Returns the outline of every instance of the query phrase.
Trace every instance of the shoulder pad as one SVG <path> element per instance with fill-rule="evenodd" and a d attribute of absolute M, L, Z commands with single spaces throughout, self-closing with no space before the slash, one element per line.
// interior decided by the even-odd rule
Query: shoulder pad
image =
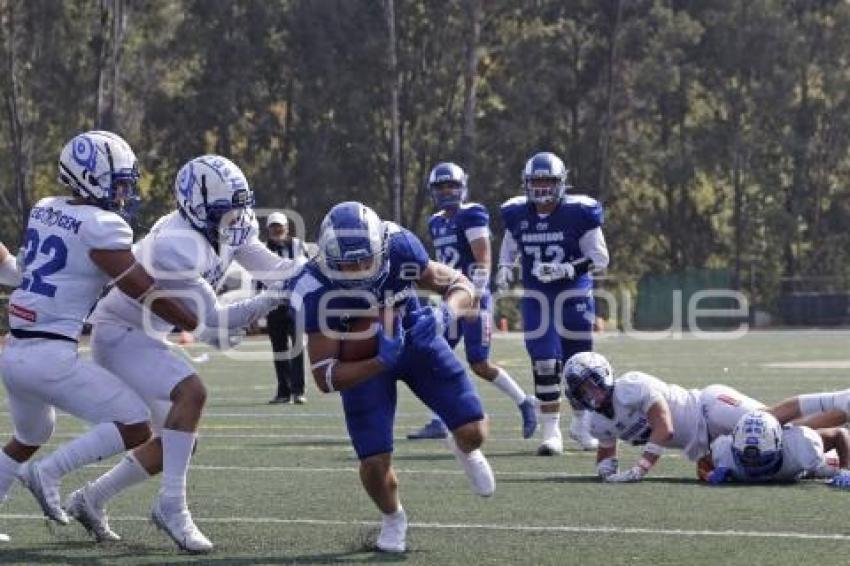
<path fill-rule="evenodd" d="M 511 207 L 520 206 L 526 206 L 528 203 L 526 195 L 519 195 L 509 199 L 503 203 L 502 202 L 501 208 L 503 209 Z"/>
<path fill-rule="evenodd" d="M 587 195 L 575 194 L 569 194 L 565 196 L 564 202 L 568 204 L 576 204 L 591 207 L 600 206 L 600 203 L 595 199 Z"/>
<path fill-rule="evenodd" d="M 92 211 L 82 223 L 82 238 L 92 249 L 103 250 L 115 250 L 130 249 L 133 242 L 133 234 L 132 230 L 126 221 L 116 213 L 100 209 L 92 206 Z"/>

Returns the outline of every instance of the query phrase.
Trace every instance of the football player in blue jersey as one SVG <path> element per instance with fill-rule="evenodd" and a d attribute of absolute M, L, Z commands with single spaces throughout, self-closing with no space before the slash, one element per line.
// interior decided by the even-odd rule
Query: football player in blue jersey
<path fill-rule="evenodd" d="M 537 399 L 540 403 L 543 440 L 537 455 L 562 454 L 563 444 L 560 429 L 560 376 L 563 363 L 575 353 L 592 350 L 592 329 L 595 317 L 591 272 L 607 268 L 609 257 L 602 230 L 603 212 L 601 204 L 586 195 L 566 195 L 568 171 L 560 158 L 548 151 L 534 154 L 527 162 L 521 175 L 525 194 L 506 201 L 501 208 L 505 231 L 500 252 L 497 287 L 506 290 L 514 280 L 513 266 L 519 257 L 524 290 L 521 305 L 526 348 L 531 359 Z M 585 451 L 594 449 L 599 445 L 589 432 L 588 415 L 578 406 L 573 406 L 574 412 L 569 434 Z"/>
<path fill-rule="evenodd" d="M 491 496 L 496 488 L 493 473 L 480 448 L 486 435 L 487 425 L 481 402 L 465 370 L 443 337 L 443 330 L 473 307 L 474 289 L 465 275 L 429 258 L 422 244 L 411 232 L 391 222 L 382 222 L 375 212 L 358 202 L 344 202 L 333 207 L 322 222 L 318 240 L 319 254 L 293 282 L 290 300 L 293 308 L 303 320 L 313 375 L 320 390 L 326 393 L 340 391 L 349 435 L 360 462 L 360 479 L 366 491 L 384 516 L 377 547 L 384 552 L 404 552 L 408 520 L 399 500 L 397 480 L 390 461 L 393 448 L 393 424 L 397 400 L 396 381 L 403 381 L 453 432 L 448 441 L 477 495 Z M 352 359 L 345 349 L 356 340 L 353 335 L 362 319 L 375 319 L 370 328 L 377 344 L 374 353 Z M 439 307 L 422 307 L 416 293 L 417 287 L 438 293 L 445 299 Z"/>
<path fill-rule="evenodd" d="M 429 231 L 435 250 L 437 261 L 462 272 L 470 279 L 475 289 L 478 309 L 472 317 L 460 319 L 459 324 L 449 331 L 448 343 L 453 349 L 463 336 L 467 361 L 475 374 L 494 385 L 518 406 L 522 419 L 522 437 L 529 438 L 533 435 L 537 425 L 535 397 L 527 395 L 504 369 L 489 362 L 492 321 L 492 301 L 489 288 L 491 257 L 489 214 L 483 204 L 466 202 L 468 190 L 468 176 L 459 165 L 447 162 L 436 165 L 429 174 L 428 186 L 435 205 L 439 210 L 429 218 Z M 447 430 L 438 416 L 432 415 L 431 421 L 417 431 L 407 435 L 409 439 L 446 438 Z"/>

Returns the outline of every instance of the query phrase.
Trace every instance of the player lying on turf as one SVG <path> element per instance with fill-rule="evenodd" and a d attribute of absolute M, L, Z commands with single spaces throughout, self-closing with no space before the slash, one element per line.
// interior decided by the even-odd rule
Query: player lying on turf
<path fill-rule="evenodd" d="M 489 213 L 481 203 L 466 202 L 468 191 L 468 176 L 461 167 L 453 163 L 439 163 L 430 172 L 428 185 L 434 204 L 439 210 L 429 218 L 428 228 L 435 249 L 437 261 L 460 271 L 469 278 L 475 289 L 478 306 L 478 316 L 460 319 L 458 327 L 450 330 L 447 339 L 453 349 L 463 337 L 466 357 L 473 372 L 496 387 L 513 401 L 518 408 L 522 419 L 522 437 L 531 438 L 537 426 L 537 405 L 534 397 L 526 394 L 505 369 L 492 363 L 490 357 L 493 304 L 489 286 L 491 258 Z M 407 435 L 408 439 L 446 438 L 447 429 L 435 414 L 430 421 L 419 430 Z"/>
<path fill-rule="evenodd" d="M 639 482 L 657 462 L 666 448 L 682 449 L 687 458 L 700 464 L 700 477 L 710 465 L 707 458 L 711 441 L 724 434 L 730 434 L 740 418 L 749 412 L 765 408 L 763 404 L 725 385 L 711 385 L 701 390 L 686 390 L 678 385 L 666 383 L 651 375 L 635 371 L 626 373 L 615 380 L 612 368 L 604 356 L 591 352 L 582 352 L 569 359 L 564 369 L 566 394 L 592 412 L 591 433 L 601 442 L 597 451 L 597 474 L 607 482 Z M 845 420 L 850 403 L 850 390 L 835 393 L 804 395 L 788 399 L 767 410 L 782 423 L 828 410 L 831 419 L 837 415 Z M 645 447 L 637 464 L 622 472 L 618 470 L 617 439 Z"/>
<path fill-rule="evenodd" d="M 325 393 L 340 391 L 349 435 L 360 462 L 360 479 L 366 491 L 384 516 L 377 547 L 384 552 L 403 552 L 406 548 L 407 517 L 398 497 L 398 481 L 392 467 L 393 423 L 397 401 L 396 382 L 403 381 L 417 397 L 436 413 L 452 432 L 448 440 L 476 495 L 491 496 L 496 486 L 492 470 L 480 448 L 488 430 L 481 402 L 465 370 L 443 337 L 443 329 L 472 307 L 474 291 L 467 277 L 443 264 L 429 260 L 423 245 L 411 232 L 391 222 L 383 222 L 374 211 L 358 202 L 345 202 L 332 207 L 322 222 L 318 238 L 319 256 L 306 266 L 292 288 L 291 305 L 303 318 L 315 383 Z M 383 313 L 370 340 L 352 341 L 363 314 L 375 317 L 380 307 Z M 436 292 L 444 298 L 440 307 L 421 307 L 415 288 Z M 347 342 L 372 346 L 347 351 Z"/>
<path fill-rule="evenodd" d="M 777 482 L 793 482 L 803 478 L 830 478 L 829 485 L 841 488 L 850 488 L 850 431 L 842 427 L 815 430 L 805 425 L 781 425 L 775 417 L 766 411 L 759 410 L 744 415 L 740 418 L 731 435 L 722 435 L 711 443 L 711 456 L 714 469 L 705 477 L 709 484 L 716 485 L 728 481 L 752 483 Z M 825 453 L 834 449 L 839 457 L 837 462 L 829 462 Z"/>

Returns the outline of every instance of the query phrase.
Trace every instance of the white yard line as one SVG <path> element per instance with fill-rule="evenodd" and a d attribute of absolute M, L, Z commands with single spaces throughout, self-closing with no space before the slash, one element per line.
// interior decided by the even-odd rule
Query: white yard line
<path fill-rule="evenodd" d="M 757 531 L 662 529 L 623 527 L 603 525 L 595 526 L 555 525 L 542 526 L 519 524 L 485 524 L 423 523 L 413 522 L 409 526 L 416 529 L 447 530 L 473 530 L 520 533 L 528 532 L 627 535 L 657 535 L 693 538 L 702 537 L 737 538 L 775 538 L 805 540 L 823 540 L 845 542 L 850 542 L 850 535 L 826 533 L 814 533 L 779 531 Z M 220 524 L 303 525 L 377 527 L 381 524 L 376 521 L 310 519 L 306 518 L 292 519 L 273 517 L 195 517 L 195 521 L 205 524 L 216 523 Z M 43 515 L 27 514 L 0 514 L 0 519 L 7 520 L 44 521 Z M 147 522 L 150 518 L 139 516 L 109 517 L 113 522 Z"/>

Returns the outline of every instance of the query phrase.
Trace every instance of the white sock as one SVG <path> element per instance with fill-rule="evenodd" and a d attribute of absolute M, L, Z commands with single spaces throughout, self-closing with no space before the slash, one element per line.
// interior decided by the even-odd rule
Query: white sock
<path fill-rule="evenodd" d="M 405 512 L 401 504 L 399 502 L 399 507 L 395 512 L 391 513 L 382 513 L 384 522 L 389 522 L 397 520 L 405 517 Z"/>
<path fill-rule="evenodd" d="M 117 427 L 113 422 L 97 424 L 87 432 L 73 440 L 59 446 L 55 451 L 40 462 L 39 467 L 43 477 L 47 480 L 57 481 L 65 475 L 90 463 L 104 459 L 124 451 L 125 447 L 123 440 Z"/>
<path fill-rule="evenodd" d="M 509 374 L 502 368 L 498 368 L 498 375 L 492 382 L 496 387 L 514 401 L 515 405 L 519 405 L 526 400 L 526 394 Z"/>
<path fill-rule="evenodd" d="M 118 464 L 86 487 L 86 496 L 90 503 L 97 509 L 101 509 L 105 507 L 107 501 L 122 491 L 147 479 L 151 476 L 138 461 L 132 452 L 125 455 Z"/>
<path fill-rule="evenodd" d="M 441 421 L 441 419 L 436 413 L 432 411 L 431 414 L 431 420 L 434 421 Z"/>
<path fill-rule="evenodd" d="M 802 416 L 809 416 L 833 410 L 835 407 L 835 393 L 822 393 L 820 394 L 808 394 L 800 395 L 798 399 Z"/>
<path fill-rule="evenodd" d="M 808 416 L 826 412 L 837 409 L 850 413 L 850 390 L 843 390 L 834 392 L 800 395 L 798 399 L 802 416 Z"/>
<path fill-rule="evenodd" d="M 543 440 L 555 437 L 561 437 L 560 426 L 560 413 L 556 412 L 550 413 L 540 412 L 540 421 L 542 425 Z"/>
<path fill-rule="evenodd" d="M 22 464 L 9 457 L 6 453 L 0 450 L 0 502 L 5 500 L 9 491 L 17 476 Z"/>
<path fill-rule="evenodd" d="M 175 500 L 184 507 L 186 503 L 186 481 L 189 465 L 196 436 L 194 432 L 188 432 L 170 429 L 163 429 L 161 436 L 163 451 L 163 473 L 160 492 L 160 497 Z"/>

